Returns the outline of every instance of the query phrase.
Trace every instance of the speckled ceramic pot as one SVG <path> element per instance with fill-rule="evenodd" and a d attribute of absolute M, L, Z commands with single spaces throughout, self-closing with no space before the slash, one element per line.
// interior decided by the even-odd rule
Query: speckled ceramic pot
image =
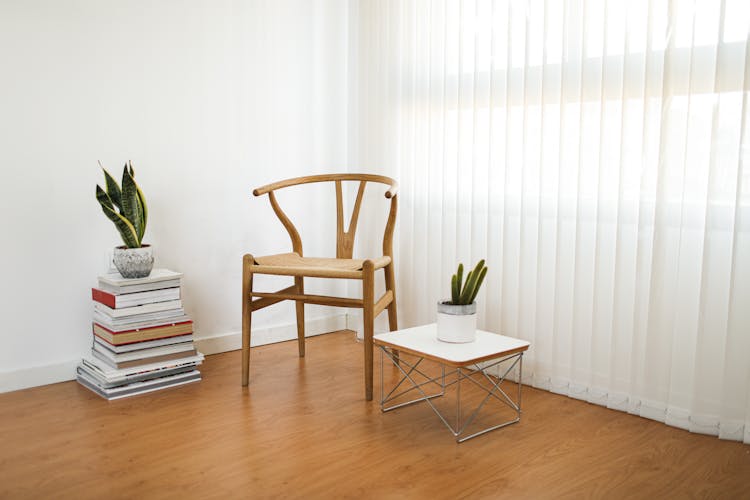
<path fill-rule="evenodd" d="M 114 249 L 113 260 L 115 266 L 123 278 L 143 278 L 149 276 L 153 267 L 154 260 L 151 245 L 144 245 L 139 248 L 128 248 L 124 246 L 119 246 Z"/>

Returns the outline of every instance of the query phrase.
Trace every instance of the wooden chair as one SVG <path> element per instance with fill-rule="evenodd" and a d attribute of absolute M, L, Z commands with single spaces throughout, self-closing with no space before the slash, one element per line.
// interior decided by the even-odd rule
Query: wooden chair
<path fill-rule="evenodd" d="M 301 177 L 285 180 L 257 188 L 252 192 L 256 196 L 268 195 L 272 208 L 291 238 L 293 252 L 262 257 L 246 254 L 243 258 L 242 303 L 243 322 L 242 327 L 242 386 L 248 386 L 252 312 L 285 300 L 295 300 L 296 312 L 299 356 L 305 355 L 304 303 L 363 309 L 365 378 L 365 395 L 368 402 L 373 396 L 373 337 L 374 319 L 387 308 L 390 331 L 397 330 L 397 315 L 392 242 L 397 210 L 397 183 L 392 179 L 384 176 L 364 174 L 332 174 Z M 337 215 L 336 258 L 316 258 L 304 257 L 302 243 L 298 231 L 277 203 L 275 191 L 286 187 L 319 182 L 331 182 L 335 184 Z M 390 200 L 390 210 L 385 229 L 382 246 L 384 254 L 376 258 L 363 260 L 352 258 L 357 221 L 367 181 L 389 185 L 384 197 Z M 362 281 L 362 299 L 304 294 L 304 277 L 356 279 Z M 294 277 L 294 285 L 276 292 L 268 293 L 253 291 L 253 278 L 255 274 L 281 275 Z M 359 181 L 359 187 L 348 229 L 344 229 L 342 185 L 345 181 Z M 377 269 L 384 269 L 386 292 L 375 301 L 374 278 Z"/>

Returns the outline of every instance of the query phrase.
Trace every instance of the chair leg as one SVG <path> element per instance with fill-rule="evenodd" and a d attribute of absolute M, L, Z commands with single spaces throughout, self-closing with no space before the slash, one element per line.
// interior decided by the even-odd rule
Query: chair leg
<path fill-rule="evenodd" d="M 389 326 L 389 331 L 394 331 L 398 330 L 396 296 L 394 270 L 393 262 L 384 268 L 385 286 L 386 290 L 392 291 L 393 295 L 392 302 L 387 307 Z M 393 350 L 392 355 L 394 362 L 398 364 L 400 361 L 400 354 L 398 350 Z"/>
<path fill-rule="evenodd" d="M 304 302 L 296 301 L 295 305 L 296 309 L 297 330 L 298 336 L 298 343 L 299 357 L 305 357 L 305 335 Z M 303 277 L 296 277 L 294 278 L 296 289 L 298 294 L 304 294 L 304 284 Z"/>
<path fill-rule="evenodd" d="M 251 304 L 252 298 L 250 295 L 253 288 L 253 274 L 250 269 L 254 263 L 254 259 L 252 255 L 246 254 L 243 259 L 242 296 L 242 386 L 247 386 L 249 382 L 249 361 L 251 334 L 251 321 L 252 311 Z"/>
<path fill-rule="evenodd" d="M 396 294 L 393 262 L 384 268 L 385 278 L 385 284 L 386 290 L 390 290 L 393 294 L 393 299 L 387 308 L 389 324 L 389 330 L 394 331 L 398 330 L 397 321 L 397 317 Z"/>
<path fill-rule="evenodd" d="M 364 342 L 365 380 L 365 393 L 367 402 L 373 400 L 373 344 L 374 322 L 374 266 L 371 260 L 366 260 L 363 265 L 363 316 Z"/>

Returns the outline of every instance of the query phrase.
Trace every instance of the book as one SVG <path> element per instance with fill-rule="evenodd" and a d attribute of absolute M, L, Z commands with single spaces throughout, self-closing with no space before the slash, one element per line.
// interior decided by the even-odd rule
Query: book
<path fill-rule="evenodd" d="M 148 357 L 149 358 L 127 360 L 125 361 L 116 361 L 99 350 L 92 349 L 92 355 L 97 358 L 103 361 L 111 367 L 117 369 L 121 369 L 139 366 L 141 366 L 147 363 L 166 361 L 178 359 L 197 354 L 197 352 L 194 348 L 189 351 L 178 352 Z"/>
<path fill-rule="evenodd" d="M 183 385 L 201 380 L 200 372 L 196 370 L 192 371 L 151 379 L 120 386 L 108 388 L 97 384 L 96 380 L 88 375 L 84 372 L 78 372 L 77 377 L 78 382 L 85 387 L 102 397 L 108 400 L 114 400 L 122 398 L 151 392 L 162 389 Z"/>
<path fill-rule="evenodd" d="M 138 350 L 121 353 L 117 353 L 111 350 L 109 344 L 105 342 L 97 342 L 95 341 L 92 346 L 92 351 L 96 351 L 106 358 L 114 362 L 139 361 L 145 362 L 147 360 L 158 361 L 155 357 L 171 354 L 182 354 L 182 357 L 196 354 L 193 342 L 184 342 L 177 344 L 138 349 Z M 137 343 L 136 346 L 142 343 Z"/>
<path fill-rule="evenodd" d="M 124 278 L 117 272 L 109 273 L 98 277 L 99 283 L 104 283 L 116 287 L 127 287 L 149 283 L 156 283 L 164 281 L 179 279 L 182 277 L 182 273 L 172 271 L 165 269 L 153 269 L 148 277 L 140 278 Z"/>
<path fill-rule="evenodd" d="M 101 281 L 98 282 L 98 288 L 106 292 L 111 293 L 116 295 L 125 294 L 169 288 L 180 287 L 180 279 L 173 279 L 171 280 L 167 280 L 150 283 L 134 284 L 122 286 L 117 286 Z"/>
<path fill-rule="evenodd" d="M 202 363 L 204 357 L 199 351 L 196 355 L 174 360 L 157 362 L 130 368 L 118 369 L 112 368 L 102 361 L 92 357 L 86 357 L 82 359 L 81 366 L 84 367 L 102 381 L 109 383 L 119 382 L 124 384 L 136 377 L 142 380 L 151 377 L 157 377 L 167 370 L 191 366 L 196 366 Z"/>
<path fill-rule="evenodd" d="M 112 318 L 120 318 L 128 316 L 133 316 L 164 311 L 174 309 L 178 309 L 182 308 L 182 304 L 181 300 L 173 300 L 171 301 L 154 303 L 122 308 L 120 309 L 114 309 L 99 302 L 94 302 L 94 309 Z"/>
<path fill-rule="evenodd" d="M 169 288 L 116 295 L 96 288 L 92 288 L 92 299 L 109 307 L 115 309 L 137 306 L 153 303 L 170 301 L 180 299 L 180 287 Z"/>
<path fill-rule="evenodd" d="M 96 380 L 97 385 L 107 388 L 120 386 L 134 382 L 156 378 L 194 370 L 197 365 L 195 363 L 183 365 L 171 368 L 164 369 L 157 372 L 146 372 L 139 374 L 129 376 L 125 379 L 117 379 L 110 381 L 103 377 L 100 372 L 81 362 L 78 366 L 77 373 L 85 372 L 91 378 Z"/>
<path fill-rule="evenodd" d="M 115 332 L 168 324 L 174 324 L 180 322 L 188 321 L 189 319 L 185 314 L 183 308 L 171 310 L 113 319 L 104 313 L 95 310 L 93 316 L 94 321 Z"/>
<path fill-rule="evenodd" d="M 171 325 L 167 325 L 115 332 L 109 330 L 105 327 L 97 323 L 93 323 L 93 331 L 94 335 L 103 339 L 113 345 L 120 345 L 143 341 L 159 339 L 192 333 L 192 321 L 189 320 L 184 322 Z"/>
<path fill-rule="evenodd" d="M 94 344 L 99 344 L 101 345 L 110 351 L 117 354 L 130 352 L 139 350 L 171 345 L 177 345 L 184 344 L 193 345 L 193 334 L 189 334 L 170 337 L 148 341 L 144 341 L 127 344 L 117 345 L 110 344 L 105 340 L 97 336 L 94 336 Z"/>
<path fill-rule="evenodd" d="M 105 399 L 112 400 L 199 381 L 202 377 L 197 369 L 205 357 L 197 350 L 193 341 L 192 322 L 181 306 L 181 273 L 155 268 L 147 278 L 126 279 L 113 270 L 99 277 L 97 285 L 91 291 L 93 302 L 93 341 L 90 353 L 82 359 L 77 369 L 77 381 Z"/>

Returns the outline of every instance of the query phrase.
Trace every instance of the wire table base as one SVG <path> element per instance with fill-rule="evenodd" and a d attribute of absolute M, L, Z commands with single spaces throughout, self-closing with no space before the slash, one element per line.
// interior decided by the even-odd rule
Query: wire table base
<path fill-rule="evenodd" d="M 381 353 L 380 362 L 381 412 L 387 412 L 423 401 L 427 403 L 444 424 L 452 433 L 459 443 L 520 421 L 521 415 L 521 387 L 523 360 L 523 351 L 481 364 L 477 363 L 463 367 L 452 367 L 446 372 L 446 365 L 440 363 L 440 374 L 436 376 L 427 375 L 419 366 L 426 358 L 417 356 L 415 361 L 411 362 L 394 353 L 395 349 L 388 346 L 378 345 Z M 468 429 L 490 399 L 495 399 L 513 410 L 515 418 L 492 425 L 468 435 Z M 484 397 L 477 407 L 467 417 L 462 415 L 462 406 L 461 385 L 462 381 L 471 383 L 482 391 Z M 445 396 L 446 388 L 456 385 L 455 426 L 450 422 L 448 417 L 435 406 L 431 399 Z M 388 358 L 399 371 L 401 378 L 389 392 L 385 394 L 383 375 L 384 358 Z M 517 367 L 517 397 L 516 402 L 500 386 Z M 405 402 L 388 404 L 415 390 L 421 396 Z M 488 370 L 501 365 L 505 365 L 501 376 L 497 377 L 487 374 Z M 436 387 L 440 392 L 429 394 L 425 391 L 425 387 Z"/>

